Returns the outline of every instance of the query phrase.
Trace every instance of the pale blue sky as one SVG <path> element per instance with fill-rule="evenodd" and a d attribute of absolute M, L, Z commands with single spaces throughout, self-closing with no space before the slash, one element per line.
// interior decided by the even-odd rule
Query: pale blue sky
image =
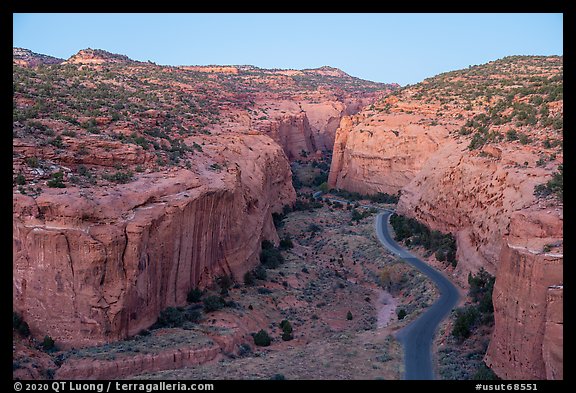
<path fill-rule="evenodd" d="M 351 13 L 309 14 L 296 13 L 262 14 L 69 14 L 14 14 L 13 45 L 56 57 L 68 58 L 79 50 L 89 47 L 127 55 L 132 59 L 144 61 L 150 60 L 163 65 L 247 64 L 265 68 L 313 68 L 325 65 L 337 67 L 354 76 L 380 82 L 396 82 L 402 85 L 415 83 L 439 73 L 483 63 L 510 55 L 563 55 L 563 14 L 518 14 L 373 14 Z"/>

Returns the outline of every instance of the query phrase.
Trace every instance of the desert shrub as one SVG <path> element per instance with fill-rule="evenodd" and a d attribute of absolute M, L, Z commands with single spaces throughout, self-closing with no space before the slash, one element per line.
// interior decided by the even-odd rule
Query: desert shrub
<path fill-rule="evenodd" d="M 456 258 L 456 253 L 457 249 L 456 240 L 451 233 L 444 234 L 435 230 L 431 231 L 426 225 L 414 219 L 394 213 L 390 216 L 390 221 L 395 233 L 395 238 L 398 242 L 404 240 L 406 245 L 421 245 L 435 254 L 438 260 L 445 261 L 455 267 L 457 263 Z"/>
<path fill-rule="evenodd" d="M 255 278 L 261 280 L 266 280 L 267 278 L 267 274 L 265 266 L 259 265 L 253 270 L 254 276 Z"/>
<path fill-rule="evenodd" d="M 457 340 L 462 341 L 470 336 L 471 330 L 476 322 L 479 316 L 480 316 L 478 310 L 473 306 L 469 306 L 469 307 L 457 309 L 456 312 L 456 319 L 452 330 L 452 334 Z"/>
<path fill-rule="evenodd" d="M 446 254 L 444 250 L 440 249 L 438 249 L 435 254 L 435 256 L 438 261 L 442 262 L 446 260 Z"/>
<path fill-rule="evenodd" d="M 292 326 L 288 320 L 282 320 L 280 324 L 280 328 L 282 328 L 283 332 L 282 336 L 282 340 L 287 341 L 289 341 L 293 339 L 293 330 Z"/>
<path fill-rule="evenodd" d="M 274 244 L 271 241 L 267 240 L 263 240 L 261 244 L 261 249 L 263 250 L 270 249 L 274 248 Z"/>
<path fill-rule="evenodd" d="M 203 300 L 204 311 L 208 313 L 209 312 L 211 312 L 219 310 L 225 307 L 226 303 L 224 299 L 219 296 L 213 295 L 205 298 Z"/>
<path fill-rule="evenodd" d="M 46 335 L 43 340 L 42 345 L 42 349 L 47 352 L 52 352 L 56 350 L 57 350 L 55 343 L 55 342 L 50 336 Z"/>
<path fill-rule="evenodd" d="M 253 286 L 255 283 L 255 278 L 253 273 L 249 271 L 245 273 L 243 277 L 244 284 L 247 286 Z"/>
<path fill-rule="evenodd" d="M 262 265 L 269 269 L 273 269 L 279 266 L 284 263 L 284 259 L 279 250 L 275 248 L 266 248 L 261 251 L 260 256 L 260 261 Z"/>
<path fill-rule="evenodd" d="M 253 337 L 255 345 L 260 346 L 269 346 L 271 343 L 271 338 L 268 334 L 264 329 L 261 329 L 260 331 L 256 333 Z"/>
<path fill-rule="evenodd" d="M 518 135 L 517 131 L 513 129 L 508 129 L 510 130 L 506 131 L 506 139 L 509 141 L 513 141 L 518 139 Z"/>
<path fill-rule="evenodd" d="M 242 345 L 241 343 L 238 349 L 238 356 L 243 357 L 250 355 L 252 352 L 252 351 L 251 347 L 247 344 L 243 343 Z"/>
<path fill-rule="evenodd" d="M 222 294 L 227 293 L 230 288 L 232 287 L 233 283 L 233 282 L 230 276 L 226 275 L 222 275 L 218 277 L 217 276 L 216 281 L 217 285 L 220 287 L 221 291 Z"/>
<path fill-rule="evenodd" d="M 407 313 L 404 309 L 400 309 L 397 313 L 398 320 L 401 320 L 405 318 L 407 314 Z"/>
<path fill-rule="evenodd" d="M 558 165 L 558 172 L 554 173 L 552 179 L 546 183 L 535 186 L 534 191 L 534 195 L 538 197 L 545 197 L 552 194 L 556 196 L 560 201 L 563 201 L 563 165 Z"/>
<path fill-rule="evenodd" d="M 102 177 L 106 180 L 117 183 L 122 184 L 124 184 L 130 182 L 133 178 L 133 173 L 130 171 L 123 172 L 121 171 L 117 171 L 116 173 L 108 175 L 109 174 L 103 174 Z"/>
<path fill-rule="evenodd" d="M 25 337 L 27 337 L 30 335 L 30 331 L 29 326 L 18 313 L 14 312 L 13 313 L 13 329 L 17 330 L 19 333 Z"/>
<path fill-rule="evenodd" d="M 472 380 L 499 380 L 502 378 L 500 378 L 483 362 L 482 362 L 475 373 L 472 378 Z"/>
<path fill-rule="evenodd" d="M 527 134 L 523 133 L 520 133 L 518 138 L 520 143 L 524 145 L 525 145 L 531 142 L 532 141 Z"/>
<path fill-rule="evenodd" d="M 47 183 L 48 187 L 55 188 L 65 188 L 66 186 L 63 182 L 63 175 L 65 175 L 61 172 L 57 172 L 53 174 L 52 174 L 51 178 Z"/>
<path fill-rule="evenodd" d="M 26 183 L 26 179 L 24 175 L 20 173 L 15 177 L 14 181 L 16 185 L 24 185 Z"/>
<path fill-rule="evenodd" d="M 26 164 L 31 167 L 34 168 L 38 167 L 39 165 L 39 161 L 37 157 L 27 157 L 25 160 Z"/>
<path fill-rule="evenodd" d="M 353 315 L 352 315 L 351 311 L 348 311 L 346 317 L 347 320 L 351 320 L 353 319 Z"/>
<path fill-rule="evenodd" d="M 286 234 L 283 239 L 282 238 L 279 245 L 280 249 L 284 250 L 293 248 L 293 243 L 291 238 L 289 234 Z"/>
<path fill-rule="evenodd" d="M 173 307 L 168 307 L 161 312 L 156 323 L 158 327 L 180 327 L 186 320 L 185 316 L 182 309 L 180 309 Z"/>
<path fill-rule="evenodd" d="M 187 297 L 187 302 L 190 303 L 196 303 L 200 301 L 204 293 L 203 291 L 197 288 L 193 288 L 188 292 Z"/>

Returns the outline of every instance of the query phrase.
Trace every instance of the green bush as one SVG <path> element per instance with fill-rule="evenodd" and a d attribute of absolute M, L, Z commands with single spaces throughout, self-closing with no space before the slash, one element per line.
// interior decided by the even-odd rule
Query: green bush
<path fill-rule="evenodd" d="M 63 182 L 63 175 L 65 175 L 61 172 L 57 172 L 53 174 L 52 174 L 51 178 L 47 183 L 48 187 L 55 188 L 66 188 L 66 186 Z"/>
<path fill-rule="evenodd" d="M 549 195 L 553 194 L 561 201 L 563 201 L 563 165 L 558 165 L 558 172 L 554 173 L 552 179 L 546 183 L 537 185 L 534 190 L 534 195 L 538 197 L 545 197 Z"/>
<path fill-rule="evenodd" d="M 478 310 L 473 306 L 469 306 L 469 307 L 457 309 L 456 312 L 456 319 L 452 330 L 452 334 L 457 340 L 462 341 L 470 336 L 471 330 L 474 326 L 479 316 L 480 316 Z"/>
<path fill-rule="evenodd" d="M 226 275 L 223 275 L 216 278 L 216 282 L 220 288 L 221 289 L 221 293 L 224 294 L 228 292 L 228 290 L 232 287 L 233 283 L 233 282 L 230 276 Z"/>
<path fill-rule="evenodd" d="M 506 133 L 506 139 L 509 141 L 513 141 L 518 139 L 518 135 L 515 129 L 509 129 Z"/>
<path fill-rule="evenodd" d="M 260 346 L 269 346 L 271 343 L 271 338 L 265 330 L 261 329 L 260 331 L 256 333 L 253 337 L 255 345 Z"/>
<path fill-rule="evenodd" d="M 275 248 L 268 248 L 262 250 L 260 256 L 260 261 L 262 265 L 269 269 L 273 269 L 279 266 L 284 263 L 284 259 L 279 250 Z"/>
<path fill-rule="evenodd" d="M 224 299 L 219 296 L 213 295 L 207 297 L 203 299 L 204 311 L 208 313 L 209 312 L 211 312 L 219 310 L 225 307 L 226 303 Z"/>
<path fill-rule="evenodd" d="M 13 313 L 13 329 L 17 330 L 20 334 L 26 337 L 30 336 L 30 331 L 29 326 L 18 313 L 14 312 Z"/>
<path fill-rule="evenodd" d="M 407 314 L 407 313 L 404 309 L 400 309 L 397 313 L 398 320 L 401 320 L 405 318 Z"/>
<path fill-rule="evenodd" d="M 51 337 L 46 335 L 43 340 L 42 345 L 42 349 L 46 351 L 47 352 L 52 352 L 56 350 L 57 350 L 55 343 L 55 342 Z"/>
<path fill-rule="evenodd" d="M 255 278 L 253 273 L 249 271 L 245 273 L 243 277 L 244 284 L 247 286 L 253 286 L 255 283 Z"/>
<path fill-rule="evenodd" d="M 279 246 L 281 250 L 284 250 L 293 248 L 293 243 L 289 234 L 286 234 L 283 239 L 281 239 Z"/>
<path fill-rule="evenodd" d="M 293 339 L 293 329 L 289 321 L 287 320 L 282 320 L 280 324 L 281 329 L 282 327 L 283 332 L 282 336 L 282 340 L 287 341 L 289 341 Z"/>
<path fill-rule="evenodd" d="M 160 327 L 180 327 L 186 320 L 185 316 L 182 309 L 180 309 L 173 307 L 168 307 L 162 311 L 159 316 L 156 324 Z"/>
<path fill-rule="evenodd" d="M 473 375 L 472 380 L 499 380 L 502 378 L 499 378 L 483 361 L 480 366 L 478 368 L 475 374 Z"/>
<path fill-rule="evenodd" d="M 351 320 L 353 319 L 353 315 L 352 315 L 351 311 L 348 311 L 346 317 L 347 320 Z"/>
<path fill-rule="evenodd" d="M 106 180 L 117 183 L 122 184 L 124 184 L 130 182 L 133 178 L 133 173 L 130 171 L 125 172 L 119 171 L 115 173 L 110 175 L 106 174 L 105 173 L 102 177 Z"/>
<path fill-rule="evenodd" d="M 187 302 L 190 303 L 196 303 L 200 301 L 204 293 L 203 291 L 197 288 L 193 288 L 188 292 L 187 297 Z"/>
<path fill-rule="evenodd" d="M 24 175 L 20 173 L 20 174 L 17 175 L 14 181 L 16 185 L 24 185 L 26 183 L 26 179 Z"/>
<path fill-rule="evenodd" d="M 266 280 L 267 278 L 267 273 L 265 267 L 261 265 L 259 265 L 253 270 L 254 276 L 255 278 L 259 280 Z"/>
<path fill-rule="evenodd" d="M 451 233 L 444 234 L 436 230 L 432 231 L 425 225 L 414 219 L 394 213 L 390 216 L 390 221 L 395 233 L 395 239 L 398 241 L 404 241 L 407 246 L 412 245 L 422 245 L 428 250 L 434 252 L 437 259 L 441 261 L 445 261 L 455 267 L 457 263 L 456 258 L 456 253 L 457 249 L 456 240 Z"/>

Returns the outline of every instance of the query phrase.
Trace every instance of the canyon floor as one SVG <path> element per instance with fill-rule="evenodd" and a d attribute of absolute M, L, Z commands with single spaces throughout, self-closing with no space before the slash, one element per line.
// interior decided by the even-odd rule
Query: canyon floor
<path fill-rule="evenodd" d="M 435 295 L 434 289 L 419 273 L 406 266 L 406 281 L 401 292 L 394 297 L 380 287 L 380 271 L 387 265 L 393 264 L 397 261 L 379 245 L 373 234 L 373 216 L 366 217 L 357 224 L 350 225 L 350 210 L 324 207 L 318 209 L 289 213 L 279 232 L 281 237 L 287 233 L 291 234 L 296 247 L 284 253 L 287 261 L 276 270 L 268 270 L 268 281 L 252 288 L 241 287 L 230 291 L 230 298 L 241 305 L 245 313 L 250 305 L 264 315 L 268 325 L 260 327 L 269 331 L 274 339 L 271 347 L 257 347 L 248 355 L 241 357 L 228 357 L 196 367 L 137 375 L 137 378 L 183 379 L 269 379 L 281 375 L 287 379 L 400 379 L 403 366 L 401 348 L 391 334 L 416 316 L 422 307 L 432 302 Z M 294 331 L 294 340 L 283 342 L 280 338 L 281 330 L 277 324 L 284 319 L 291 321 Z M 395 311 L 401 307 L 410 310 L 410 316 L 399 322 Z M 270 289 L 273 293 L 261 295 L 258 290 L 263 287 Z M 352 320 L 347 319 L 348 310 L 352 312 Z M 309 230 L 313 225 L 317 226 L 315 231 Z"/>
<path fill-rule="evenodd" d="M 181 328 L 152 329 L 149 334 L 113 344 L 52 354 L 67 369 L 65 374 L 56 373 L 56 377 L 75 377 L 75 364 L 89 361 L 92 368 L 106 367 L 146 356 L 161 358 L 163 353 L 185 348 L 210 348 L 226 336 L 233 337 L 234 349 L 228 352 L 224 350 L 205 363 L 186 368 L 149 372 L 145 368 L 141 374 L 131 374 L 128 368 L 116 376 L 121 378 L 156 379 L 269 379 L 281 376 L 287 379 L 400 379 L 403 371 L 402 349 L 392 334 L 418 316 L 424 307 L 431 305 L 436 296 L 435 288 L 424 276 L 392 255 L 378 243 L 374 231 L 374 213 L 356 221 L 351 221 L 352 211 L 344 207 L 333 208 L 324 202 L 320 208 L 289 213 L 278 227 L 280 237 L 290 234 L 295 247 L 282 252 L 285 262 L 277 268 L 267 270 L 267 278 L 249 286 L 240 281 L 229 289 L 226 301 L 235 306 L 204 314 L 199 323 Z M 238 325 L 254 333 L 263 328 L 273 338 L 269 347 L 257 347 L 249 335 L 238 334 Z M 383 290 L 381 283 L 382 271 L 392 265 L 398 274 L 396 286 L 389 292 Z M 286 318 L 293 326 L 293 340 L 283 342 L 279 323 Z M 408 314 L 402 321 L 398 319 L 397 312 L 403 308 Z M 203 295 L 218 294 L 217 288 Z M 24 357 L 17 360 L 21 364 L 27 363 Z M 346 318 L 350 310 L 353 319 Z"/>

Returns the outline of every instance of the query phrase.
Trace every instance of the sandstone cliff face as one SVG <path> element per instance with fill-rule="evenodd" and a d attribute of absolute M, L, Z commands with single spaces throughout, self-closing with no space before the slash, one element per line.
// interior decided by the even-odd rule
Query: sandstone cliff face
<path fill-rule="evenodd" d="M 340 188 L 362 193 L 371 193 L 382 192 L 394 194 L 404 187 L 422 168 L 425 163 L 448 138 L 448 128 L 441 126 L 431 126 L 423 124 L 421 115 L 398 114 L 381 115 L 374 118 L 374 112 L 366 111 L 358 115 L 343 119 L 337 132 L 329 178 L 329 187 Z"/>
<path fill-rule="evenodd" d="M 545 252 L 533 242 L 526 244 L 526 232 L 530 232 L 532 236 L 547 244 L 561 244 L 563 235 L 561 220 L 553 220 L 543 211 L 516 212 L 511 220 L 510 233 L 506 238 L 500 254 L 498 273 L 493 295 L 495 322 L 495 328 L 486 357 L 486 362 L 502 379 L 563 379 L 563 254 L 558 248 Z"/>
<path fill-rule="evenodd" d="M 264 136 L 246 136 L 235 138 L 233 147 L 224 149 L 222 155 L 233 163 L 217 174 L 210 170 L 200 171 L 175 170 L 170 173 L 145 175 L 130 184 L 103 189 L 85 190 L 68 188 L 64 191 L 47 191 L 35 199 L 15 194 L 13 205 L 14 294 L 13 305 L 29 324 L 33 334 L 48 334 L 64 346 L 81 346 L 97 344 L 130 336 L 151 325 L 164 307 L 184 304 L 189 288 L 209 284 L 218 274 L 230 274 L 237 279 L 257 263 L 261 239 L 278 240 L 270 214 L 295 201 L 290 169 L 280 148 Z"/>
<path fill-rule="evenodd" d="M 357 97 L 339 98 L 330 92 L 322 92 L 310 97 L 288 101 L 268 99 L 258 103 L 259 110 L 264 110 L 266 115 L 261 118 L 259 114 L 251 116 L 256 129 L 270 136 L 282 146 L 289 160 L 295 160 L 302 157 L 302 151 L 307 154 L 314 153 L 318 150 L 328 151 L 333 149 L 337 129 L 343 117 L 357 113 L 364 107 L 373 102 L 376 98 L 375 94 L 368 93 Z"/>

